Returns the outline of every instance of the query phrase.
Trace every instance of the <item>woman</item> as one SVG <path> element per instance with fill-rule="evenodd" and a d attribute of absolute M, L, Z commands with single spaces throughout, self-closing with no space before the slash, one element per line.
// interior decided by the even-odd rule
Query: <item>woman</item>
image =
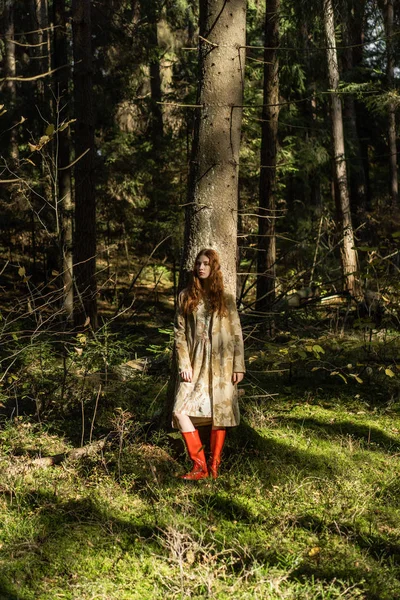
<path fill-rule="evenodd" d="M 188 453 L 194 464 L 192 469 L 183 479 L 198 480 L 209 476 L 217 478 L 227 427 L 239 425 L 239 411 L 237 397 L 237 385 L 243 379 L 245 371 L 242 332 L 234 298 L 224 292 L 223 281 L 218 254 L 213 249 L 203 249 L 197 254 L 190 284 L 180 293 L 175 322 L 175 341 L 180 379 L 178 383 L 173 411 L 174 423 L 181 431 L 187 447 Z M 211 454 L 208 470 L 203 448 L 196 425 L 213 423 L 210 440 Z"/>

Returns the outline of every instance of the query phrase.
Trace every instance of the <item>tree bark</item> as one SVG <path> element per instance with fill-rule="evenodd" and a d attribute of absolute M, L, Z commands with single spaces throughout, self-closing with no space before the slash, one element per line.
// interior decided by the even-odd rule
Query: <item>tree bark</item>
<path fill-rule="evenodd" d="M 46 72 L 50 70 L 51 57 L 49 32 L 48 27 L 49 22 L 48 13 L 48 0 L 31 0 L 32 21 L 32 25 L 35 32 L 32 37 L 34 43 L 37 47 L 32 48 L 34 70 L 38 75 Z M 37 102 L 41 114 L 45 120 L 50 120 L 52 114 L 50 97 L 46 98 L 46 87 L 48 83 L 46 79 L 38 79 L 35 86 L 36 90 Z M 39 127 L 38 135 L 41 135 L 41 131 L 46 128 L 45 121 Z"/>
<path fill-rule="evenodd" d="M 151 157 L 157 166 L 151 171 L 151 183 L 148 190 L 149 203 L 148 208 L 149 221 L 152 227 L 159 221 L 159 213 L 165 206 L 166 171 L 162 168 L 163 162 L 163 147 L 164 131 L 163 112 L 161 104 L 162 98 L 162 83 L 160 58 L 161 54 L 158 39 L 158 22 L 160 18 L 161 9 L 159 0 L 141 0 L 140 7 L 141 16 L 145 26 L 147 61 L 149 70 L 150 98 L 147 133 L 152 143 Z"/>
<path fill-rule="evenodd" d="M 220 254 L 226 290 L 235 295 L 236 287 L 237 225 L 239 152 L 241 129 L 245 54 L 246 0 L 200 0 L 200 36 L 199 61 L 200 71 L 197 103 L 202 107 L 197 110 L 189 179 L 188 202 L 186 213 L 183 265 L 180 281 L 180 287 L 186 284 L 186 275 L 193 267 L 195 256 L 201 248 L 212 247 Z"/>
<path fill-rule="evenodd" d="M 68 321 L 73 319 L 73 258 L 72 254 L 73 232 L 73 215 L 71 170 L 67 168 L 71 161 L 71 147 L 70 130 L 68 126 L 65 130 L 57 132 L 57 149 L 56 153 L 57 161 L 57 189 L 56 200 L 61 209 L 61 237 L 60 241 L 63 287 L 63 305 Z M 68 64 L 68 44 L 66 11 L 65 0 L 53 0 L 54 20 L 54 68 Z M 69 70 L 61 69 L 54 74 L 54 94 L 55 112 L 58 129 L 62 122 L 68 120 L 70 112 L 69 75 Z"/>
<path fill-rule="evenodd" d="M 91 326 L 94 330 L 97 326 L 96 277 L 96 208 L 94 182 L 94 113 L 92 91 L 93 80 L 92 73 L 91 32 L 91 19 L 90 0 L 72 0 L 73 41 L 74 71 L 74 95 L 76 124 L 75 131 L 75 155 L 78 160 L 75 166 L 75 228 L 74 251 L 74 274 L 78 295 L 78 300 L 74 316 L 76 326 L 81 326 L 89 317 Z"/>
<path fill-rule="evenodd" d="M 358 256 L 355 243 L 350 206 L 350 200 L 347 176 L 344 142 L 342 107 L 340 97 L 338 93 L 339 79 L 339 72 L 336 45 L 333 7 L 332 0 L 324 0 L 323 5 L 324 20 L 327 48 L 328 75 L 331 94 L 331 108 L 333 149 L 334 155 L 335 177 L 338 193 L 338 200 L 340 215 L 340 226 L 342 238 L 341 253 L 343 276 L 346 289 L 356 298 L 361 298 L 361 288 L 358 273 Z"/>
<path fill-rule="evenodd" d="M 16 77 L 16 65 L 14 37 L 14 4 L 13 0 L 9 0 L 5 3 L 4 10 L 5 34 L 5 77 Z M 18 133 L 18 129 L 15 125 L 15 122 L 11 122 L 9 126 L 10 127 L 9 148 L 10 167 L 14 169 L 17 165 L 19 161 Z M 17 89 L 15 81 L 7 80 L 5 84 L 7 103 L 6 108 L 13 118 L 14 116 L 17 100 Z"/>
<path fill-rule="evenodd" d="M 191 158 L 188 192 L 188 201 L 186 209 L 184 247 L 178 288 L 182 289 L 187 284 L 188 274 L 193 268 L 195 257 L 202 248 L 213 248 L 219 253 L 223 272 L 225 290 L 236 297 L 238 181 L 239 151 L 241 132 L 246 33 L 246 0 L 200 0 L 199 41 L 199 81 L 197 99 L 198 108 L 195 119 L 195 127 Z M 178 373 L 176 360 L 174 358 L 164 408 L 158 421 L 160 426 L 169 429 Z"/>
<path fill-rule="evenodd" d="M 356 222 L 360 222 L 364 219 L 367 207 L 367 186 L 358 131 L 357 122 L 356 103 L 354 97 L 350 94 L 346 94 L 344 98 L 344 114 L 346 125 L 350 163 L 349 169 L 352 210 Z M 351 8 L 347 3 L 344 7 L 344 18 L 342 24 L 343 43 L 345 47 L 343 55 L 343 65 L 344 75 L 348 74 L 348 81 L 354 81 L 354 65 L 353 48 L 360 43 L 354 36 L 354 18 L 350 13 Z M 363 14 L 357 16 L 363 21 Z M 361 62 L 362 55 L 358 57 Z M 356 2 L 360 4 L 359 0 Z"/>
<path fill-rule="evenodd" d="M 389 102 L 388 107 L 388 144 L 389 148 L 390 184 L 390 192 L 392 207 L 398 209 L 398 183 L 397 160 L 396 125 L 396 106 L 394 102 Z M 389 90 L 394 89 L 394 78 L 395 60 L 393 38 L 394 6 L 394 0 L 385 0 L 385 19 L 386 46 L 387 62 L 387 82 Z"/>
<path fill-rule="evenodd" d="M 149 71 L 150 79 L 150 117 L 149 128 L 154 148 L 157 152 L 163 137 L 163 115 L 161 105 L 162 95 L 161 78 L 160 55 L 160 50 L 158 42 L 158 33 L 157 26 L 160 10 L 158 1 L 154 0 L 150 2 L 147 0 L 141 0 L 141 14 L 146 23 L 146 33 Z"/>
<path fill-rule="evenodd" d="M 275 298 L 276 270 L 276 222 L 275 218 L 276 200 L 276 171 L 278 142 L 279 96 L 279 76 L 278 72 L 279 64 L 278 52 L 279 44 L 279 16 L 280 0 L 267 0 L 266 9 L 264 45 L 264 83 L 262 121 L 261 157 L 259 192 L 259 242 L 257 266 L 257 301 L 256 306 L 258 310 L 266 310 L 273 305 Z"/>

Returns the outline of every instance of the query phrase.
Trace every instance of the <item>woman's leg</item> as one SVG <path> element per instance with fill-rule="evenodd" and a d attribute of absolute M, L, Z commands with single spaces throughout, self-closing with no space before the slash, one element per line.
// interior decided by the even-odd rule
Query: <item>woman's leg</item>
<path fill-rule="evenodd" d="M 185 432 L 190 432 L 195 431 L 195 428 L 189 416 L 187 415 L 182 414 L 178 413 L 174 413 L 174 417 L 178 425 L 179 429 L 182 433 Z"/>
<path fill-rule="evenodd" d="M 213 426 L 211 431 L 210 446 L 211 450 L 210 463 L 209 465 L 211 477 L 215 480 L 218 476 L 218 469 L 221 462 L 221 458 L 222 450 L 224 445 L 226 434 L 226 427 L 221 427 Z"/>
<path fill-rule="evenodd" d="M 188 453 L 193 462 L 193 466 L 192 470 L 180 478 L 187 480 L 198 480 L 208 477 L 208 472 L 206 460 L 202 443 L 198 432 L 195 428 L 189 416 L 180 414 L 174 413 L 174 417 L 185 441 Z"/>

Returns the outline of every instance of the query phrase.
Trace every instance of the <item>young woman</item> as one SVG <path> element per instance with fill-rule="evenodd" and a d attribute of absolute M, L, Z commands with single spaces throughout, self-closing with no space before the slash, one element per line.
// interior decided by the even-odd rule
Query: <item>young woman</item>
<path fill-rule="evenodd" d="M 242 332 L 234 298 L 224 292 L 223 281 L 218 254 L 213 249 L 203 249 L 197 254 L 190 284 L 180 293 L 175 321 L 175 341 L 180 379 L 177 387 L 173 413 L 174 423 L 181 431 L 187 447 L 188 453 L 193 462 L 193 469 L 181 478 L 196 480 L 210 476 L 217 478 L 227 427 L 239 425 L 239 411 L 237 397 L 237 385 L 243 379 L 245 371 Z M 211 455 L 208 468 L 203 448 L 196 425 L 204 425 L 211 423 L 212 427 L 210 444 L 211 448 Z"/>

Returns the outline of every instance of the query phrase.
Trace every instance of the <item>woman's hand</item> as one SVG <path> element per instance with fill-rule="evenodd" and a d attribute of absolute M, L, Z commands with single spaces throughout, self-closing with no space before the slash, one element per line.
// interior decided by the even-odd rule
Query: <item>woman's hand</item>
<path fill-rule="evenodd" d="M 180 372 L 180 376 L 183 381 L 186 382 L 192 382 L 193 372 L 192 368 L 188 369 L 190 370 L 187 370 Z"/>
<path fill-rule="evenodd" d="M 244 376 L 244 373 L 242 372 L 234 372 L 232 377 L 232 381 L 234 385 L 238 384 L 239 383 L 243 380 Z"/>

